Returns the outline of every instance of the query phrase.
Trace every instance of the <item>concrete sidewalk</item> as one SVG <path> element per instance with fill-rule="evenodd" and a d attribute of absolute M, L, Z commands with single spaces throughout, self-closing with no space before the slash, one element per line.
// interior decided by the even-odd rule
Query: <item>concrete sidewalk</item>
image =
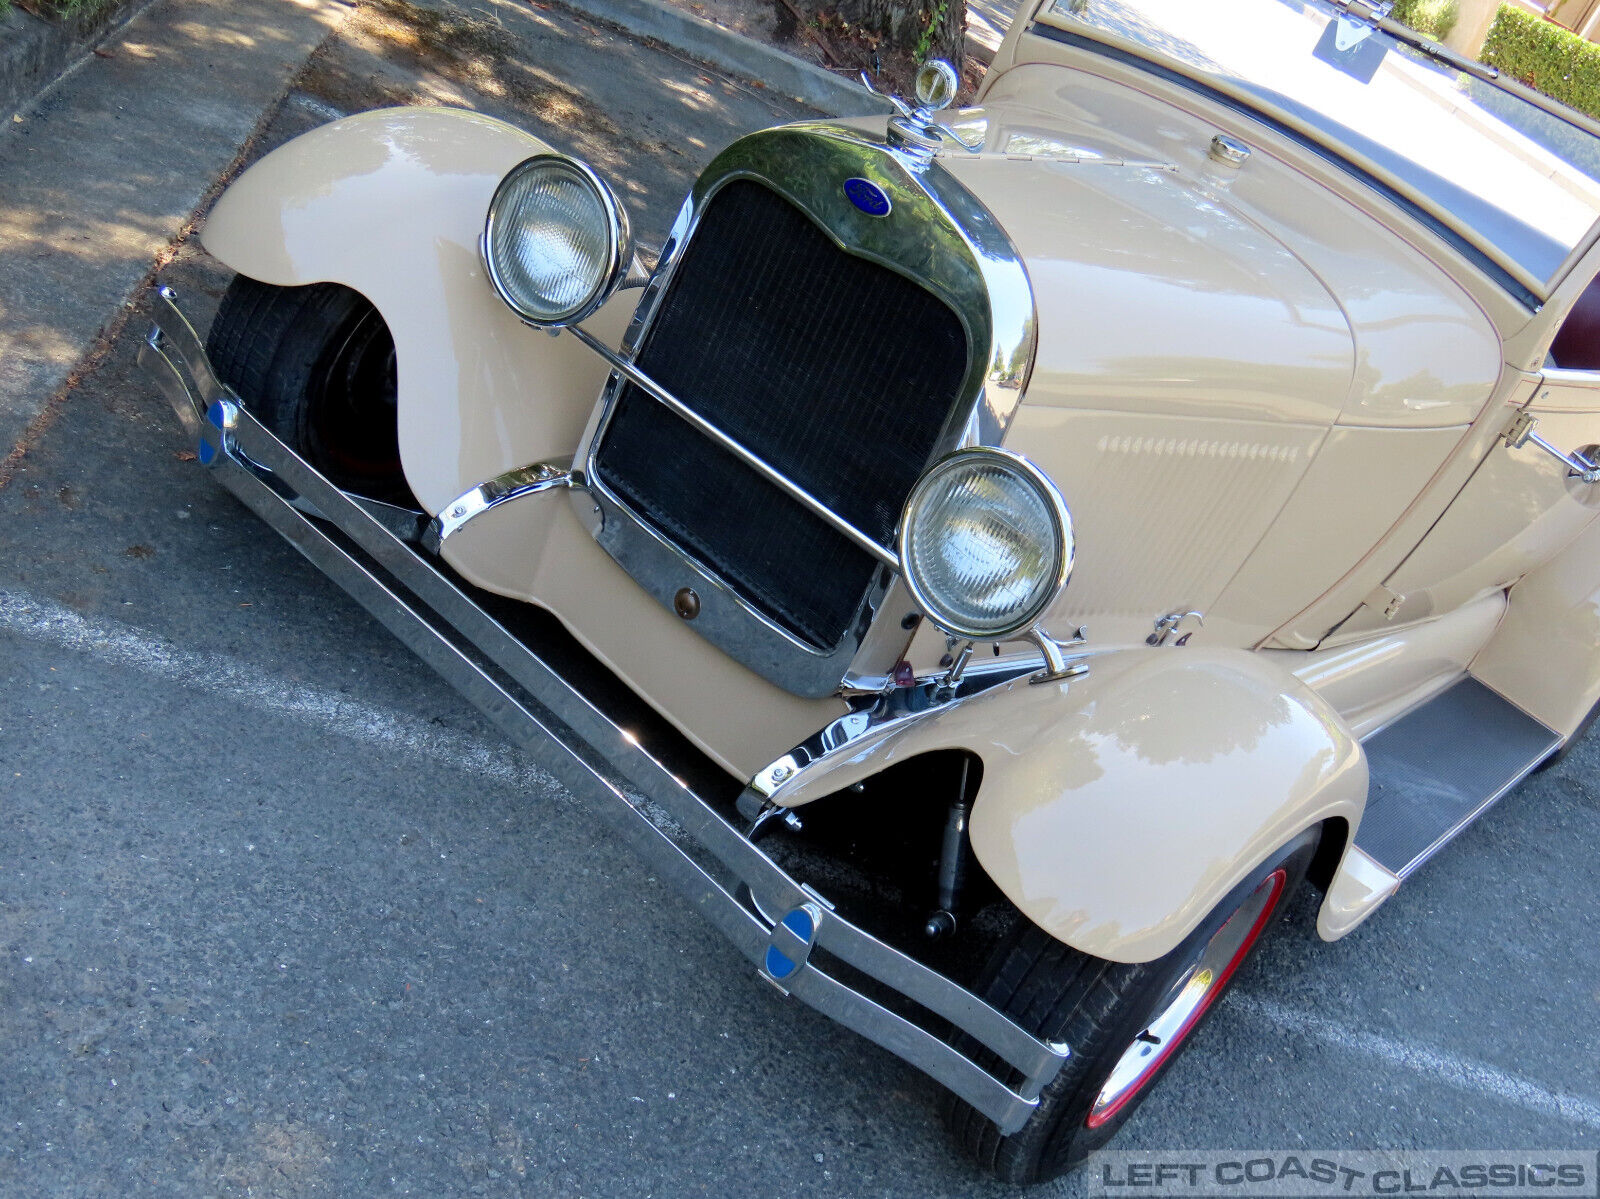
<path fill-rule="evenodd" d="M 102 53 L 44 95 L 35 108 L 0 132 L 0 458 L 23 451 L 31 429 L 107 329 L 114 328 L 127 299 L 179 234 L 214 183 L 230 166 L 312 51 L 350 12 L 339 0 L 161 0 L 106 42 Z"/>

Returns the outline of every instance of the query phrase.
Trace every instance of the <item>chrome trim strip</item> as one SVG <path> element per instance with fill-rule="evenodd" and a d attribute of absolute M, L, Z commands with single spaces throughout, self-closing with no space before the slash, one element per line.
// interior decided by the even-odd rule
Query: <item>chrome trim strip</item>
<path fill-rule="evenodd" d="M 771 925 L 735 898 L 736 881 L 742 881 L 783 913 L 820 898 L 785 872 L 625 729 L 601 712 L 581 690 L 475 603 L 433 560 L 422 556 L 290 450 L 213 380 L 201 380 L 205 358 L 191 361 L 157 331 L 140 350 L 140 360 L 204 448 L 199 455 L 222 484 L 361 604 L 596 812 L 736 946 L 758 972 L 773 935 Z M 827 974 L 823 964 L 810 959 L 782 980 L 785 991 L 918 1067 L 995 1121 L 1005 1134 L 1019 1130 L 1037 1106 L 1038 1096 L 1070 1055 L 1066 1046 L 1041 1041 L 968 990 L 829 911 L 816 930 L 815 944 L 975 1038 L 1025 1077 L 1013 1086 L 973 1061 L 940 1037 Z M 156 297 L 157 321 L 176 329 L 181 319 L 167 294 Z M 681 830 L 669 835 L 646 811 L 657 804 Z M 332 524 L 355 548 L 332 538 L 321 522 Z M 702 851 L 717 866 L 702 865 L 685 846 Z"/>
<path fill-rule="evenodd" d="M 188 369 L 201 397 L 230 397 L 234 394 L 221 383 L 208 359 L 202 339 L 187 318 L 176 305 L 176 292 L 171 287 L 162 285 L 155 289 L 151 300 L 159 319 L 147 339 L 147 344 L 165 360 L 164 349 L 170 346 Z M 204 404 L 186 411 L 180 409 L 179 414 L 191 436 L 199 437 L 204 419 Z M 177 384 L 187 390 L 187 383 L 169 360 L 168 365 L 177 376 Z"/>
<path fill-rule="evenodd" d="M 496 507 L 524 497 L 575 485 L 570 467 L 546 462 L 540 462 L 508 471 L 474 487 L 452 501 L 428 523 L 422 538 L 422 547 L 436 554 L 448 539 L 471 521 Z"/>
<path fill-rule="evenodd" d="M 353 495 L 349 497 L 395 536 L 409 544 L 422 544 L 430 521 L 425 512 L 387 503 L 362 496 Z"/>
<path fill-rule="evenodd" d="M 1547 364 L 1542 371 L 1542 384 L 1548 386 L 1582 386 L 1591 387 L 1600 386 L 1600 371 L 1590 369 L 1564 368 Z M 1541 396 L 1532 401 L 1529 406 L 1536 409 L 1540 408 Z"/>
<path fill-rule="evenodd" d="M 581 327 L 571 325 L 567 330 L 580 339 L 619 373 L 655 400 L 692 425 L 705 436 L 726 450 L 861 548 L 892 569 L 899 571 L 898 556 L 826 506 L 822 501 L 673 395 L 648 375 Z"/>
<path fill-rule="evenodd" d="M 1038 659 L 1030 655 L 976 665 L 951 687 L 947 671 L 919 677 L 911 684 L 886 691 L 832 721 L 753 775 L 740 799 L 741 808 L 779 801 L 783 793 L 814 767 L 859 755 L 868 739 L 879 740 L 924 717 L 931 716 L 1022 677 L 1031 676 L 1030 681 L 1057 681 L 1088 674 L 1093 652 L 1066 653 L 1080 642 L 1058 643 L 1041 632 L 1031 640 L 1037 645 L 1050 647 Z"/>
<path fill-rule="evenodd" d="M 968 335 L 970 363 L 958 400 L 929 461 L 963 445 L 998 445 L 1020 402 L 1035 357 L 1036 317 L 1032 287 L 1019 253 L 993 216 L 937 159 L 928 164 L 897 150 L 883 137 L 828 124 L 800 124 L 754 133 L 730 145 L 700 176 L 678 215 L 615 358 L 633 364 L 705 209 L 720 188 L 737 179 L 753 180 L 777 192 L 807 215 L 843 251 L 866 258 L 917 282 L 951 305 Z M 814 698 L 836 693 L 847 676 L 886 677 L 905 648 L 905 638 L 870 637 L 896 576 L 880 570 L 838 644 L 821 650 L 805 643 L 737 595 L 711 568 L 663 537 L 607 486 L 594 461 L 625 378 L 617 369 L 602 394 L 576 457 L 602 519 L 595 534 L 598 543 L 667 609 L 683 585 L 721 598 L 693 623 L 696 631 L 747 667 L 792 693 Z M 846 179 L 860 177 L 878 185 L 893 199 L 890 215 L 873 218 L 858 211 L 841 190 Z M 886 546 L 867 550 L 893 571 Z"/>

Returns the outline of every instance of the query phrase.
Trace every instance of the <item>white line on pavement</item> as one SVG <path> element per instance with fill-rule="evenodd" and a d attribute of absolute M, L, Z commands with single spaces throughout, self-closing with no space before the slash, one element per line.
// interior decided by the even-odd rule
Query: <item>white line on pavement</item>
<path fill-rule="evenodd" d="M 340 694 L 271 677 L 252 665 L 224 655 L 181 650 L 144 632 L 116 622 L 87 618 L 61 605 L 12 592 L 0 591 L 0 630 L 185 686 L 220 695 L 259 711 L 286 716 L 342 736 L 417 755 L 500 782 L 525 785 L 536 780 L 548 786 L 553 780 L 506 746 L 361 703 Z M 1541 1115 L 1600 1130 L 1600 1104 L 1581 1097 L 1563 1094 L 1482 1063 L 1370 1032 L 1348 1028 L 1329 1019 L 1245 992 L 1234 992 L 1225 1008 L 1245 1017 L 1355 1055 L 1369 1057 L 1459 1089 L 1495 1098 Z"/>
<path fill-rule="evenodd" d="M 1600 1104 L 1582 1097 L 1554 1092 L 1541 1085 L 1482 1063 L 1372 1032 L 1351 1029 L 1319 1015 L 1293 1008 L 1271 999 L 1237 991 L 1224 1000 L 1224 1009 L 1273 1026 L 1277 1029 L 1328 1044 L 1357 1055 L 1375 1058 L 1462 1090 L 1487 1095 L 1538 1114 L 1600 1130 Z"/>
<path fill-rule="evenodd" d="M 536 780 L 547 785 L 554 781 L 508 746 L 437 726 L 422 719 L 372 707 L 336 692 L 295 683 L 271 676 L 252 664 L 215 653 L 181 650 L 144 632 L 116 622 L 87 618 L 61 605 L 8 591 L 0 591 L 0 628 L 29 640 L 79 652 L 95 659 L 227 698 L 254 710 L 286 716 L 342 736 L 417 755 L 502 783 L 526 785 Z"/>

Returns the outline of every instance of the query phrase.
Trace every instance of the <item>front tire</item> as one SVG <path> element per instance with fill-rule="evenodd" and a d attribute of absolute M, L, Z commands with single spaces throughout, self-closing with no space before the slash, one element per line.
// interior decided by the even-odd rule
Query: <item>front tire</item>
<path fill-rule="evenodd" d="M 1008 1136 L 969 1104 L 951 1097 L 946 1120 L 955 1139 L 1000 1180 L 1022 1184 L 1043 1182 L 1072 1169 L 1113 1137 L 1160 1077 L 1168 1069 L 1306 874 L 1318 846 L 1318 828 L 1300 834 L 1250 873 L 1175 950 L 1152 962 L 1129 964 L 1109 962 L 1075 951 L 1023 919 L 996 950 L 978 981 L 978 993 L 1042 1039 L 1067 1042 L 1072 1056 L 1041 1096 L 1037 1109 L 1022 1130 Z M 972 1054 L 993 1068 L 998 1061 L 979 1052 Z"/>
<path fill-rule="evenodd" d="M 375 499 L 416 507 L 403 476 L 398 445 L 396 360 L 393 338 L 378 311 L 359 293 L 334 283 L 282 288 L 237 275 L 225 293 L 207 340 L 207 351 L 221 380 L 236 391 L 247 409 L 336 486 Z"/>

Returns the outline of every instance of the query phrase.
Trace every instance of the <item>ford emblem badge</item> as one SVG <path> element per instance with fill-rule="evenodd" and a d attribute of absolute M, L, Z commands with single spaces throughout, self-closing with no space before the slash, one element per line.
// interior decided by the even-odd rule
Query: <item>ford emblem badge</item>
<path fill-rule="evenodd" d="M 867 179 L 857 177 L 846 180 L 843 190 L 851 202 L 862 212 L 873 217 L 887 216 L 891 209 L 891 202 L 887 194 L 881 187 Z"/>

